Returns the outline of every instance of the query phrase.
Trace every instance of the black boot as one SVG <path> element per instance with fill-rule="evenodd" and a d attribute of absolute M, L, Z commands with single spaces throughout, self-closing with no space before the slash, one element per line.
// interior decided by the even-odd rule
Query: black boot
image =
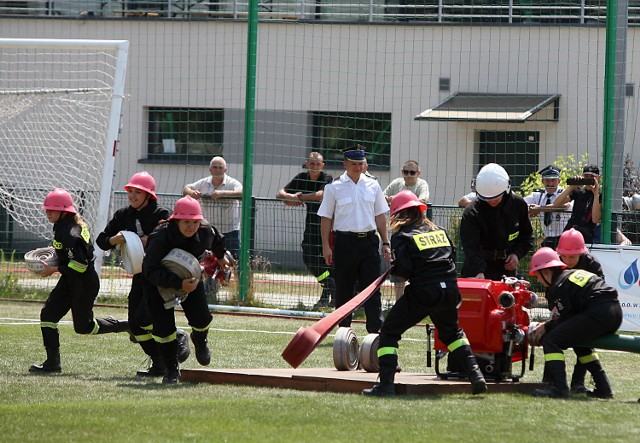
<path fill-rule="evenodd" d="M 180 374 L 179 369 L 179 365 L 177 357 L 177 341 L 175 340 L 166 343 L 159 344 L 160 352 L 164 363 L 166 367 L 166 372 L 162 380 L 162 384 L 174 384 L 178 383 Z"/>
<path fill-rule="evenodd" d="M 190 344 L 189 335 L 183 330 L 178 328 L 176 334 L 176 338 L 178 345 L 177 355 L 179 363 L 183 363 L 187 360 L 190 355 Z"/>
<path fill-rule="evenodd" d="M 335 308 L 336 304 L 336 286 L 335 281 L 333 277 L 328 277 L 326 280 L 325 287 L 328 291 L 329 297 L 328 307 Z"/>
<path fill-rule="evenodd" d="M 158 347 L 159 345 L 153 340 L 147 340 L 139 343 L 143 350 L 149 357 L 151 361 L 151 364 L 149 368 L 145 370 L 141 370 L 137 371 L 137 376 L 144 377 L 160 377 L 166 375 L 166 367 L 162 358 Z"/>
<path fill-rule="evenodd" d="M 42 364 L 35 364 L 30 366 L 29 372 L 42 374 L 59 373 L 61 372 L 61 366 L 59 349 L 46 348 L 47 358 Z"/>
<path fill-rule="evenodd" d="M 588 363 L 585 366 L 592 376 L 595 384 L 595 389 L 587 393 L 589 397 L 605 399 L 609 399 L 613 398 L 613 395 L 609 380 L 599 360 L 595 360 Z"/>
<path fill-rule="evenodd" d="M 207 344 L 208 342 L 207 338 L 208 330 L 204 331 L 197 331 L 193 330 L 191 334 L 191 339 L 194 345 L 197 360 L 199 364 L 204 366 L 209 365 L 211 358 L 210 351 Z"/>
<path fill-rule="evenodd" d="M 584 364 L 578 362 L 574 367 L 571 380 L 570 387 L 571 392 L 578 394 L 588 393 L 592 391 L 585 387 L 585 378 L 587 370 Z"/>
<path fill-rule="evenodd" d="M 534 390 L 531 395 L 538 397 L 561 398 L 567 398 L 569 395 L 569 389 L 566 378 L 565 361 L 555 360 L 545 362 L 545 368 L 552 382 L 548 387 Z"/>
<path fill-rule="evenodd" d="M 99 327 L 97 334 L 114 333 L 126 332 L 132 335 L 132 332 L 128 321 L 124 321 L 118 320 L 112 317 L 105 318 L 97 318 L 96 321 L 98 323 Z"/>
<path fill-rule="evenodd" d="M 379 377 L 379 382 L 369 389 L 364 389 L 361 393 L 366 396 L 386 397 L 395 396 L 395 385 L 394 381 L 397 365 L 398 367 L 398 358 L 396 354 L 389 354 L 379 357 L 380 370 Z"/>
<path fill-rule="evenodd" d="M 472 387 L 472 394 L 475 395 L 482 394 L 488 391 L 486 381 L 482 373 L 475 357 L 469 345 L 464 345 L 459 347 L 452 352 L 450 357 L 462 362 L 462 367 L 466 368 L 467 374 Z"/>

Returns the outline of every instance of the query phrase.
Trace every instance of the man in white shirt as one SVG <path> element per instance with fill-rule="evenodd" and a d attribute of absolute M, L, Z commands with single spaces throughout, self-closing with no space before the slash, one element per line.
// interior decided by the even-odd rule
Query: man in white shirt
<path fill-rule="evenodd" d="M 334 276 L 336 284 L 336 307 L 338 308 L 348 302 L 354 296 L 353 289 L 357 280 L 359 291 L 367 287 L 379 276 L 381 263 L 377 230 L 382 241 L 385 260 L 391 261 L 391 250 L 388 236 L 386 214 L 390 210 L 377 181 L 368 177 L 364 173 L 365 150 L 360 144 L 343 150 L 345 172 L 336 180 L 325 186 L 323 199 L 317 214 L 321 217 L 321 231 L 323 256 L 327 265 L 334 265 Z M 366 328 L 369 333 L 377 333 L 382 325 L 383 317 L 380 291 L 378 289 L 364 305 L 366 317 Z M 348 316 L 338 325 L 342 327 L 350 327 L 352 317 Z M 333 228 L 333 249 L 330 243 Z"/>
<path fill-rule="evenodd" d="M 545 189 L 536 191 L 523 198 L 529 206 L 529 213 L 530 217 L 540 216 L 541 225 L 545 236 L 542 246 L 548 246 L 555 250 L 559 239 L 570 216 L 570 212 L 546 212 L 540 210 L 543 208 L 553 208 L 553 203 L 556 199 L 563 189 L 558 187 L 560 180 L 560 169 L 554 165 L 549 165 L 539 171 Z M 570 211 L 570 204 L 565 204 L 565 210 Z M 562 208 L 557 208 L 558 211 Z"/>
<path fill-rule="evenodd" d="M 193 183 L 187 184 L 183 189 L 183 195 L 189 195 L 195 199 L 208 198 L 213 202 L 211 216 L 206 219 L 224 235 L 226 248 L 237 258 L 240 250 L 240 200 L 243 188 L 240 182 L 226 174 L 227 170 L 226 160 L 219 156 L 215 156 L 210 162 L 209 170 L 211 175 L 203 178 Z"/>

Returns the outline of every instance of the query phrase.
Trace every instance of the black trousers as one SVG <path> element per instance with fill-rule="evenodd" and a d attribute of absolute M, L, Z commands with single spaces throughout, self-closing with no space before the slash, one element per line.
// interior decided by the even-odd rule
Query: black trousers
<path fill-rule="evenodd" d="M 320 284 L 324 284 L 327 278 L 333 277 L 333 267 L 327 266 L 322 253 L 322 247 L 321 243 L 315 242 L 314 243 L 315 237 L 309 237 L 305 236 L 301 245 L 303 256 L 303 262 L 311 274 L 317 279 Z"/>
<path fill-rule="evenodd" d="M 153 323 L 153 334 L 154 338 L 164 339 L 176 333 L 176 329 L 174 309 L 164 309 L 165 302 L 159 293 L 156 287 L 145 282 L 145 294 L 148 298 L 148 302 Z M 182 308 L 190 326 L 196 330 L 203 330 L 209 327 L 213 318 L 208 308 L 203 282 L 201 280 L 194 291 L 188 294 L 187 298 L 181 303 Z"/>
<path fill-rule="evenodd" d="M 346 303 L 354 297 L 354 287 L 358 281 L 357 291 L 359 292 L 371 284 L 380 274 L 380 268 L 381 260 L 379 252 L 379 241 L 376 234 L 358 238 L 353 236 L 335 233 L 333 257 L 334 261 L 334 273 L 336 285 L 336 307 L 338 308 Z M 363 304 L 366 316 L 366 328 L 369 333 L 378 333 L 383 322 L 380 290 L 378 290 Z M 338 325 L 342 327 L 350 327 L 353 315 L 349 315 Z"/>
<path fill-rule="evenodd" d="M 584 312 L 565 319 L 560 318 L 550 331 L 544 334 L 542 342 L 544 353 L 561 353 L 566 349 L 570 347 L 576 347 L 576 352 L 579 356 L 584 355 L 588 355 L 580 345 L 587 341 L 592 340 L 606 334 L 615 332 L 621 324 L 623 316 L 620 304 L 616 302 L 602 303 L 591 307 Z"/>
<path fill-rule="evenodd" d="M 100 286 L 99 278 L 92 265 L 84 273 L 72 276 L 68 276 L 62 275 L 48 297 L 41 311 L 40 317 L 41 323 L 58 323 L 71 309 L 74 329 L 77 334 L 90 334 L 96 326 L 94 319 L 93 308 L 94 302 L 98 294 Z"/>
<path fill-rule="evenodd" d="M 133 334 L 137 336 L 147 334 L 148 330 L 142 329 L 145 327 L 149 328 L 152 323 L 150 310 L 147 301 L 144 297 L 143 285 L 144 279 L 141 273 L 133 276 L 131 288 L 128 297 L 128 317 L 129 325 Z"/>
<path fill-rule="evenodd" d="M 380 335 L 379 348 L 388 347 L 398 348 L 398 344 L 401 338 L 402 334 L 428 316 L 438 330 L 439 338 L 447 346 L 457 340 L 465 337 L 463 330 L 459 328 L 457 307 L 461 299 L 457 281 L 446 281 L 418 285 L 411 283 L 405 287 L 404 294 L 391 309 L 383 323 Z"/>

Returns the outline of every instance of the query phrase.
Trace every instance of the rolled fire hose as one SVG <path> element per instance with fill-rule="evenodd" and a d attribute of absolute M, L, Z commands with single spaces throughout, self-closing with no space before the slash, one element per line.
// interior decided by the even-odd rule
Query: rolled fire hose
<path fill-rule="evenodd" d="M 144 256 L 144 248 L 140 237 L 135 233 L 131 231 L 121 231 L 125 239 L 125 245 L 119 245 L 123 268 L 130 274 L 133 275 L 140 273 L 142 270 L 142 264 Z"/>
<path fill-rule="evenodd" d="M 58 266 L 58 259 L 55 250 L 52 246 L 48 247 L 38 248 L 34 250 L 27 252 L 24 257 L 26 266 L 31 272 L 38 273 L 44 270 L 44 266 L 42 262 L 46 263 L 50 266 Z"/>
<path fill-rule="evenodd" d="M 200 279 L 202 274 L 202 268 L 198 260 L 191 254 L 179 248 L 174 248 L 162 259 L 161 263 L 166 269 L 175 274 L 182 279 L 195 278 Z M 158 287 L 159 292 L 165 302 L 165 308 L 169 309 L 173 307 L 180 301 L 184 301 L 187 297 L 188 293 L 182 289 L 178 289 Z"/>

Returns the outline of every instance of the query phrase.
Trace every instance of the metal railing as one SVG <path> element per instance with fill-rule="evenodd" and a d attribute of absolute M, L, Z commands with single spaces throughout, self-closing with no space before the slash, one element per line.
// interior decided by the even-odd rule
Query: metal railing
<path fill-rule="evenodd" d="M 278 1 L 262 0 L 259 4 L 259 20 L 325 21 L 344 22 L 394 22 L 518 24 L 591 24 L 604 23 L 606 19 L 606 0 L 548 0 L 544 1 L 516 0 L 489 1 L 485 0 L 361 0 L 282 0 Z M 42 0 L 0 0 L 0 16 L 34 16 L 103 18 L 120 18 L 137 17 L 179 19 L 246 19 L 249 1 L 227 0 L 75 0 L 46 1 Z M 629 24 L 640 24 L 640 0 L 629 0 Z"/>

